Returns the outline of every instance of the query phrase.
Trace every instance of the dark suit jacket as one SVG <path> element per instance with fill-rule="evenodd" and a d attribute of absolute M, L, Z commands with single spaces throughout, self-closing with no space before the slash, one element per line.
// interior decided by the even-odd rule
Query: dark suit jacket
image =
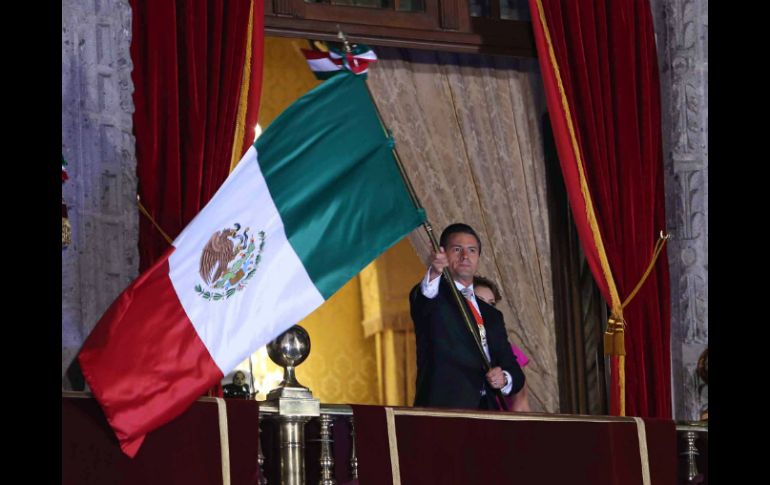
<path fill-rule="evenodd" d="M 497 409 L 493 392 L 486 382 L 483 358 L 465 324 L 460 310 L 455 302 L 447 283 L 442 276 L 438 294 L 433 300 L 423 297 L 419 283 L 410 293 L 410 309 L 415 330 L 417 354 L 417 373 L 415 406 L 460 408 L 478 409 L 481 398 L 480 391 L 486 386 L 489 409 Z M 477 298 L 486 329 L 492 367 L 500 367 L 510 373 L 513 381 L 512 394 L 517 392 L 524 386 L 524 375 L 509 344 L 501 312 Z M 470 312 L 474 330 L 478 334 L 473 316 Z"/>

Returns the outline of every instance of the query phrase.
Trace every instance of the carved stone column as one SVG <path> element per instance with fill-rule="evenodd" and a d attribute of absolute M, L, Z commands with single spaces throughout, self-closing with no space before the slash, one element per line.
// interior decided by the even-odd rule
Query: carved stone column
<path fill-rule="evenodd" d="M 661 77 L 664 157 L 668 232 L 673 236 L 668 245 L 671 283 L 671 316 L 673 404 L 674 418 L 681 420 L 697 420 L 702 408 L 707 405 L 707 395 L 701 395 L 696 369 L 699 356 L 708 345 L 708 219 L 708 82 L 708 0 L 652 0 L 652 4 Z"/>
<path fill-rule="evenodd" d="M 67 389 L 73 388 L 65 373 L 86 337 L 108 306 L 137 275 L 138 263 L 138 217 L 136 207 L 136 163 L 132 125 L 133 111 L 130 50 L 131 34 L 131 10 L 127 0 L 62 0 L 62 153 L 68 164 L 69 180 L 62 189 L 72 225 L 72 244 L 62 251 L 62 386 Z"/>

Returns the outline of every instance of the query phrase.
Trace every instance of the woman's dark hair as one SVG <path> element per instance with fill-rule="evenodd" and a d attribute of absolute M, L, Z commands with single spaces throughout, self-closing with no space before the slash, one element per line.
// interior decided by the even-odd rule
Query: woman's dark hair
<path fill-rule="evenodd" d="M 497 286 L 494 282 L 489 279 L 482 276 L 474 276 L 473 282 L 474 288 L 479 286 L 483 286 L 489 288 L 492 292 L 496 303 L 501 301 L 502 297 L 499 291 Z"/>

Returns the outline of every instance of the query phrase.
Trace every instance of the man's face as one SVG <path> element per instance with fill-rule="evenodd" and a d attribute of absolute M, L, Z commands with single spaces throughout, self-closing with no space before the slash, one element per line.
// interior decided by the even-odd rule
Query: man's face
<path fill-rule="evenodd" d="M 473 235 L 465 233 L 452 233 L 447 240 L 447 246 L 445 250 L 449 264 L 449 268 L 455 279 L 467 286 L 473 282 L 473 277 L 477 269 L 479 257 L 479 243 Z"/>

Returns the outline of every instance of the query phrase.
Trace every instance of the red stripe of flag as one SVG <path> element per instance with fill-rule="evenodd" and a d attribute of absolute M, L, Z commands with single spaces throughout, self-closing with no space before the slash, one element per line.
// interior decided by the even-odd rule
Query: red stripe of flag
<path fill-rule="evenodd" d="M 157 263 L 133 282 L 110 307 L 97 324 L 87 339 L 78 357 L 83 373 L 94 396 L 98 400 L 118 438 L 122 449 L 130 458 L 135 455 L 148 432 L 180 415 L 194 401 L 223 376 L 196 332 L 179 301 L 169 276 L 168 256 L 174 251 L 173 246 Z"/>

